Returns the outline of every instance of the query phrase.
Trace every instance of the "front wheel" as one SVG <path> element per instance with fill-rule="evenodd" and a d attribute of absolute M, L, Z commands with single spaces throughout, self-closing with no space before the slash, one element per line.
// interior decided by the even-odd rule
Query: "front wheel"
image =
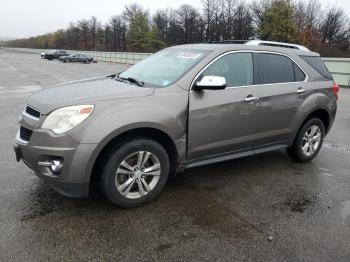
<path fill-rule="evenodd" d="M 121 207 L 135 207 L 147 203 L 156 197 L 164 187 L 169 176 L 170 164 L 168 155 L 165 149 L 158 143 L 149 139 L 137 139 L 126 141 L 110 151 L 109 157 L 104 160 L 104 167 L 102 173 L 101 182 L 102 190 L 106 197 L 113 203 Z"/>
<path fill-rule="evenodd" d="M 303 125 L 296 138 L 292 146 L 287 148 L 287 152 L 290 157 L 294 160 L 300 162 L 307 162 L 311 160 L 316 157 L 320 150 L 322 146 L 325 135 L 325 130 L 323 122 L 317 118 L 312 118 Z"/>

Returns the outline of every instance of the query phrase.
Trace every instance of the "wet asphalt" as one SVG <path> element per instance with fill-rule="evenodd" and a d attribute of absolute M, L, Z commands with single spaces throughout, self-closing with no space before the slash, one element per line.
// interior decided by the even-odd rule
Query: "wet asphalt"
<path fill-rule="evenodd" d="M 148 205 L 133 209 L 118 209 L 97 194 L 85 199 L 72 199 L 60 195 L 39 179 L 22 163 L 16 163 L 12 145 L 18 127 L 17 121 L 27 98 L 32 92 L 53 84 L 82 78 L 108 75 L 123 70 L 124 65 L 103 63 L 91 64 L 66 64 L 55 61 L 47 61 L 34 54 L 11 52 L 0 49 L 0 251 L 0 261 L 214 261 L 350 261 L 350 89 L 341 88 L 336 121 L 318 157 L 309 163 L 299 164 L 290 160 L 283 150 L 189 170 L 170 181 L 159 197 Z"/>

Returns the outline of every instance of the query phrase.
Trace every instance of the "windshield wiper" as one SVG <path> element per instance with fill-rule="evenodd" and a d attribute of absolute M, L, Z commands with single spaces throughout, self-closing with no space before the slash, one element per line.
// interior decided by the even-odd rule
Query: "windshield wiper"
<path fill-rule="evenodd" d="M 135 78 L 131 77 L 123 78 L 125 77 L 119 77 L 120 73 L 117 74 L 115 74 L 108 77 L 111 77 L 120 82 L 124 82 L 124 84 L 126 80 L 127 81 L 133 84 L 135 84 L 140 87 L 143 87 L 144 86 L 144 82 L 141 81 Z"/>
<path fill-rule="evenodd" d="M 142 87 L 144 86 L 144 82 L 141 81 L 137 79 L 132 77 L 123 78 L 117 77 L 123 80 L 126 80 L 137 85 L 137 86 Z"/>

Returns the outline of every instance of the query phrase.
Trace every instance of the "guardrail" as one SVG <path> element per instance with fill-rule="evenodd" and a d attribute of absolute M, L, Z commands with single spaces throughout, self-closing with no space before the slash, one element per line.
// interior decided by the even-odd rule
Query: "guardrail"
<path fill-rule="evenodd" d="M 350 58 L 322 58 L 328 69 L 332 75 L 335 82 L 342 86 L 350 86 Z"/>
<path fill-rule="evenodd" d="M 131 64 L 129 65 L 135 64 L 151 55 L 153 53 L 143 53 L 121 52 L 105 52 L 93 51 L 71 50 L 66 50 L 69 54 L 76 53 L 80 53 L 88 55 L 99 61 L 118 63 Z M 322 58 L 334 79 L 339 85 L 344 86 L 350 86 L 350 58 Z M 40 54 L 40 53 L 49 51 L 49 49 L 40 49 L 18 48 L 6 48 L 9 49 L 15 49 L 16 51 L 20 51 Z"/>

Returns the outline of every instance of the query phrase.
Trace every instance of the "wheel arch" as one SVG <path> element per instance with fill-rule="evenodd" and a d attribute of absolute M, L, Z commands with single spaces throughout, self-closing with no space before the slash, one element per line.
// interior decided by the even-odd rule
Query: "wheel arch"
<path fill-rule="evenodd" d="M 326 135 L 330 129 L 331 125 L 331 116 L 330 112 L 325 108 L 321 107 L 319 108 L 315 108 L 306 114 L 306 115 L 298 125 L 297 131 L 293 133 L 293 137 L 292 138 L 291 143 L 294 143 L 295 139 L 306 122 L 315 117 L 320 119 L 323 123 L 325 128 Z"/>
<path fill-rule="evenodd" d="M 179 153 L 176 146 L 175 142 L 171 136 L 166 132 L 158 128 L 152 127 L 137 127 L 109 136 L 100 143 L 95 150 L 90 159 L 89 163 L 91 163 L 88 169 L 88 174 L 90 177 L 90 191 L 93 190 L 98 180 L 101 168 L 101 164 L 103 160 L 107 155 L 110 150 L 114 147 L 121 141 L 130 139 L 135 138 L 148 138 L 153 140 L 157 142 L 162 145 L 167 152 L 169 157 L 171 167 L 171 171 L 170 175 L 175 174 L 177 162 L 179 157 Z"/>

